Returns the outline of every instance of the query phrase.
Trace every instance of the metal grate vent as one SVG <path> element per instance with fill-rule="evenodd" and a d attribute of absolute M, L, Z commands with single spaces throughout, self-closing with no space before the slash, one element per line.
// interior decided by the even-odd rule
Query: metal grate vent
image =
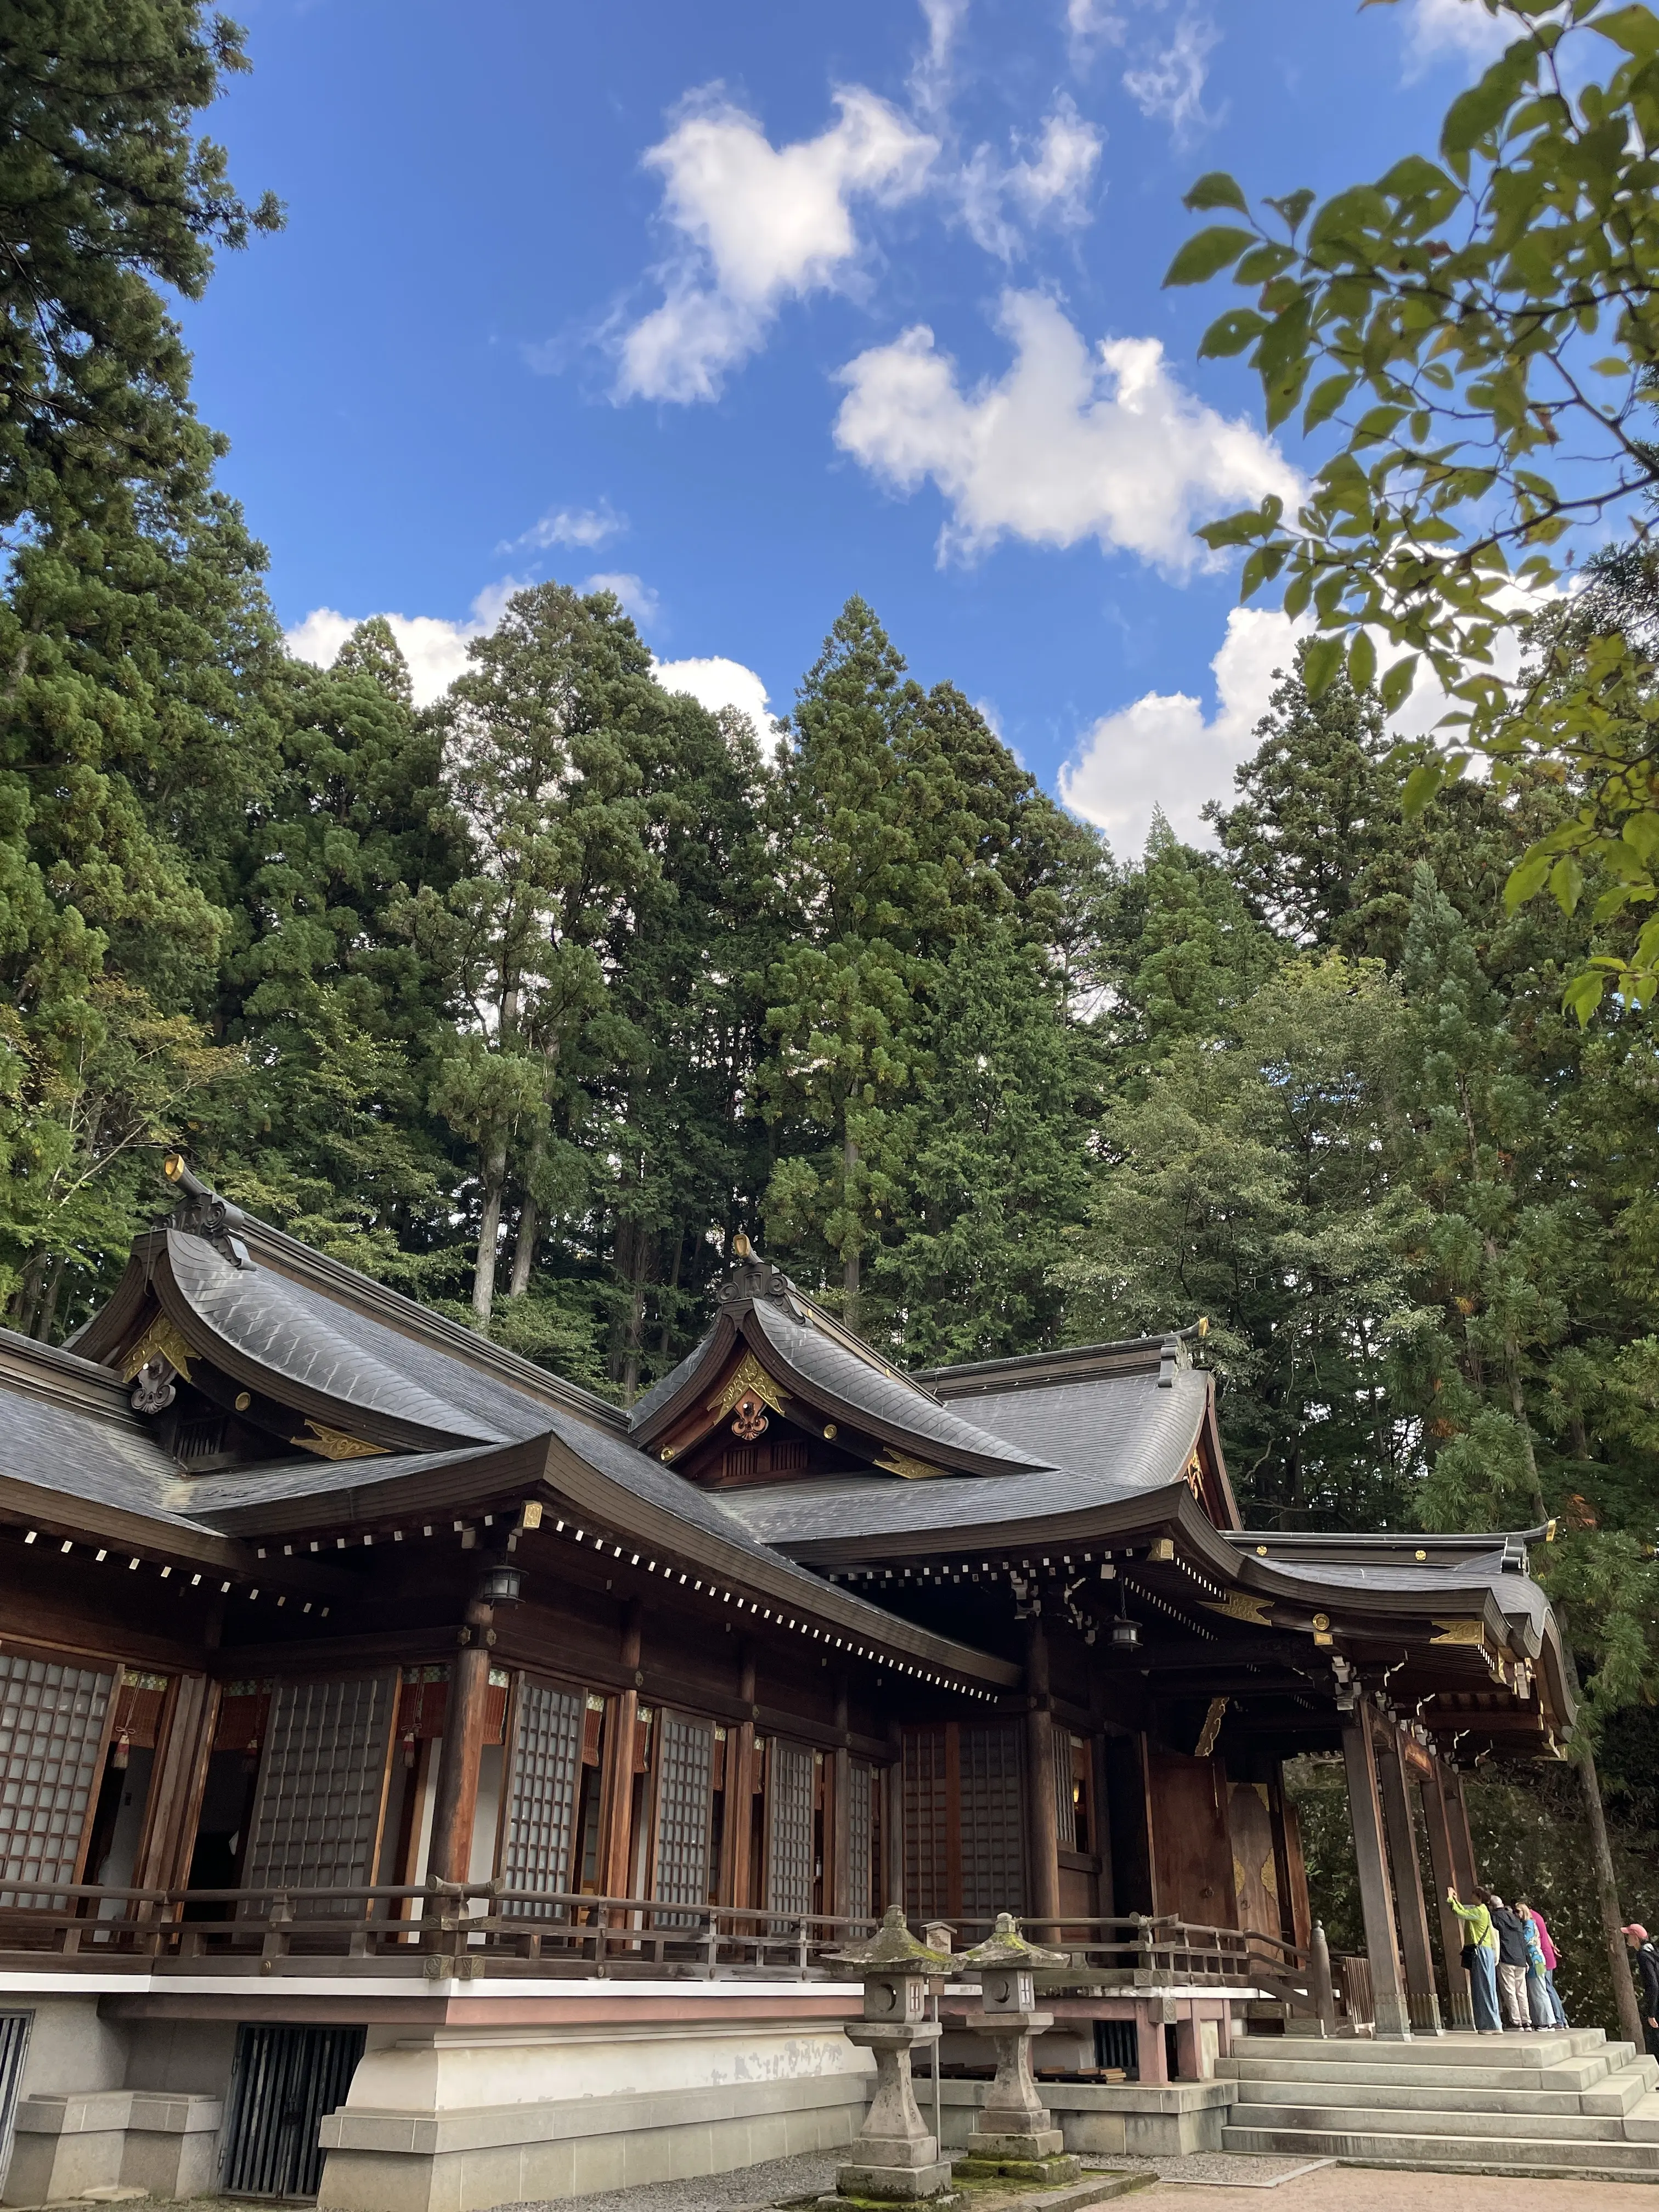
<path fill-rule="evenodd" d="M 563 1891 L 570 1889 L 570 1861 L 576 1792 L 580 1770 L 586 1702 L 585 1693 L 527 1680 L 520 1682 L 510 1805 L 501 1879 L 503 1888 Z M 522 1914 L 537 1909 L 526 1904 L 507 1902 L 502 1910 Z"/>
<path fill-rule="evenodd" d="M 0 2197 L 3 2195 L 12 2148 L 15 2127 L 33 2019 L 32 2012 L 0 2012 Z"/>
<path fill-rule="evenodd" d="M 318 2142 L 321 2120 L 343 2103 L 366 2040 L 364 2028 L 304 2027 L 260 2023 L 240 2027 L 224 2141 L 222 2188 L 227 2195 L 283 2200 L 315 2199 L 320 2185 L 323 2156 Z"/>
<path fill-rule="evenodd" d="M 372 1881 L 398 1687 L 398 1675 L 388 1674 L 318 1682 L 279 1683 L 273 1695 L 244 1881 L 249 1890 L 289 1887 L 359 1890 Z M 343 1894 L 331 1910 L 361 1915 L 362 1900 Z M 319 1899 L 308 1909 L 319 1912 L 331 1908 Z"/>
<path fill-rule="evenodd" d="M 0 1905 L 47 1905 L 43 1891 L 55 1882 L 73 1882 L 89 1816 L 114 1675 L 57 1662 L 0 1654 Z M 51 1906 L 62 1911 L 67 1899 L 56 1898 Z"/>

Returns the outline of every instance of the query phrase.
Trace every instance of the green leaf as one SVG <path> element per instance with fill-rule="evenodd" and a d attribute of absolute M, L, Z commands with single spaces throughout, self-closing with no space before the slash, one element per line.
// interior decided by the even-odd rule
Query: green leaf
<path fill-rule="evenodd" d="M 1570 854 L 1556 861 L 1549 874 L 1549 886 L 1551 892 L 1564 913 L 1571 915 L 1576 908 L 1584 888 L 1583 871 L 1576 858 Z"/>
<path fill-rule="evenodd" d="M 1309 398 L 1304 418 L 1304 431 L 1310 431 L 1331 417 L 1344 403 L 1355 386 L 1357 377 L 1350 373 L 1325 378 L 1315 388 Z"/>
<path fill-rule="evenodd" d="M 1235 261 L 1255 240 L 1254 233 L 1232 226 L 1212 226 L 1200 231 L 1185 242 L 1172 262 L 1163 281 L 1166 288 L 1205 283 Z"/>
<path fill-rule="evenodd" d="M 1590 1019 L 1599 1006 L 1606 989 L 1606 976 L 1587 969 L 1571 980 L 1563 994 L 1562 1003 L 1564 1010 L 1575 1013 L 1582 1027 L 1587 1027 Z"/>
<path fill-rule="evenodd" d="M 1363 693 L 1369 690 L 1375 678 L 1376 665 L 1376 647 L 1369 634 L 1363 629 L 1357 633 L 1350 647 L 1348 657 L 1348 674 L 1350 682 L 1356 691 Z"/>
<path fill-rule="evenodd" d="M 1402 813 L 1407 820 L 1417 819 L 1437 793 L 1445 781 L 1444 763 L 1437 756 L 1419 763 L 1406 779 L 1401 795 Z"/>
<path fill-rule="evenodd" d="M 1212 171 L 1201 176 L 1184 197 L 1182 205 L 1191 212 L 1206 212 L 1226 206 L 1248 216 L 1248 203 L 1240 185 L 1226 172 Z"/>
<path fill-rule="evenodd" d="M 1241 307 L 1228 310 L 1209 326 L 1203 337 L 1198 350 L 1200 358 L 1227 357 L 1240 353 L 1267 325 L 1267 319 L 1255 310 Z"/>
<path fill-rule="evenodd" d="M 1512 49 L 1490 67 L 1479 82 L 1455 100 L 1448 112 L 1442 132 L 1442 149 L 1450 160 L 1466 155 L 1500 123 L 1530 76 L 1534 58 L 1524 48 Z"/>
<path fill-rule="evenodd" d="M 1659 811 L 1644 811 L 1627 817 L 1621 828 L 1621 839 L 1632 848 L 1642 860 L 1650 865 L 1659 854 Z"/>
<path fill-rule="evenodd" d="M 1504 896 L 1506 910 L 1512 913 L 1542 890 L 1549 877 L 1552 864 L 1549 854 L 1534 850 L 1525 856 L 1510 872 L 1505 884 Z"/>
<path fill-rule="evenodd" d="M 1328 690 L 1341 668 L 1344 658 L 1344 643 L 1340 635 L 1316 637 L 1308 647 L 1304 665 L 1304 681 L 1310 699 L 1317 699 Z"/>
<path fill-rule="evenodd" d="M 1591 20 L 1589 27 L 1638 59 L 1647 60 L 1659 52 L 1659 21 L 1647 6 L 1632 5 Z"/>
<path fill-rule="evenodd" d="M 1414 653 L 1391 665 L 1382 676 L 1380 686 L 1380 694 L 1385 710 L 1392 714 L 1409 696 L 1413 687 L 1418 657 Z"/>

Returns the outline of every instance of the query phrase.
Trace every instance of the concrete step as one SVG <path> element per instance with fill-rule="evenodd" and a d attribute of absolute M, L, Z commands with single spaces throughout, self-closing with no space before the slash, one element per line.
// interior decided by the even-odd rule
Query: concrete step
<path fill-rule="evenodd" d="M 1355 2108 L 1460 2112 L 1470 2112 L 1512 2116 L 1591 2113 L 1602 2117 L 1621 2118 L 1647 2091 L 1644 2080 L 1632 2072 L 1627 2083 L 1619 2075 L 1585 2092 L 1510 2084 L 1483 2087 L 1340 2080 L 1315 2081 L 1257 2079 L 1238 2082 L 1237 2111 L 1265 2105 L 1295 2105 L 1340 2110 Z"/>
<path fill-rule="evenodd" d="M 1625 2113 L 1623 2124 L 1627 2139 L 1659 2145 L 1659 2094 L 1650 2089 Z"/>
<path fill-rule="evenodd" d="M 1416 2168 L 1540 2173 L 1571 2178 L 1650 2179 L 1659 2182 L 1659 2143 L 1600 2141 L 1575 2147 L 1560 2139 L 1511 2134 L 1491 2136 L 1228 2125 L 1223 2127 L 1223 2148 L 1230 2152 L 1257 2154 L 1328 2156 L 1353 2162 Z"/>
<path fill-rule="evenodd" d="M 1546 2066 L 1569 2063 L 1620 2063 L 1630 2047 L 1610 2047 L 1601 2030 L 1552 2032 L 1505 2030 L 1499 2034 L 1457 2030 L 1437 2037 L 1419 2036 L 1407 2041 L 1339 2038 L 1321 2040 L 1243 2037 L 1234 2042 L 1235 2059 L 1342 2066 L 1358 2060 L 1367 2066 L 1389 2069 L 1431 2065 L 1441 2072 L 1462 2066 L 1487 2067 L 1494 2063 L 1534 2070 Z"/>
<path fill-rule="evenodd" d="M 1299 2056 L 1281 2060 L 1236 2057 L 1217 2060 L 1217 2075 L 1240 2082 L 1292 2083 L 1314 2087 L 1322 2084 L 1352 2086 L 1393 2084 L 1402 2088 L 1446 2089 L 1453 2094 L 1550 2088 L 1577 2094 L 1591 2091 L 1608 2079 L 1613 2070 L 1602 2057 L 1570 2060 L 1549 2068 L 1530 2068 L 1506 2063 L 1507 2054 L 1496 2044 L 1490 2046 L 1488 2065 L 1443 2068 L 1422 2057 L 1415 2066 L 1371 2066 L 1364 2056 L 1353 2055 L 1344 2060 L 1305 2061 Z"/>
<path fill-rule="evenodd" d="M 1358 2104 L 1301 2104 L 1286 2101 L 1236 2107 L 1230 2124 L 1280 2131 L 1372 2135 L 1403 2130 L 1419 2136 L 1508 2139 L 1517 2135 L 1560 2142 L 1623 2142 L 1626 2141 L 1625 2118 L 1571 2113 L 1529 2113 L 1524 2116 L 1504 2111 L 1407 2109 Z"/>

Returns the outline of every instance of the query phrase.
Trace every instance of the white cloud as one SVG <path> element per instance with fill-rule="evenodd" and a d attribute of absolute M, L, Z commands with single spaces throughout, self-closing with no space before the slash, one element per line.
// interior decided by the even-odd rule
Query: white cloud
<path fill-rule="evenodd" d="M 1201 105 L 1209 56 L 1221 34 L 1209 19 L 1188 14 L 1179 22 L 1169 46 L 1124 73 L 1123 84 L 1146 117 L 1168 121 L 1177 140 L 1184 142 L 1219 118 L 1207 114 Z"/>
<path fill-rule="evenodd" d="M 1081 227 L 1091 219 L 1091 190 L 1103 143 L 1103 133 L 1079 114 L 1069 96 L 1061 95 L 1045 123 L 1033 156 L 1003 166 L 988 144 L 980 146 L 963 172 L 960 186 L 964 220 L 976 244 L 1009 261 L 1021 250 L 1021 234 L 1003 212 L 1009 201 L 1030 222 L 1050 221 L 1062 227 Z"/>
<path fill-rule="evenodd" d="M 511 593 L 522 587 L 522 580 L 508 577 L 482 590 L 473 601 L 469 619 L 457 622 L 434 617 L 387 614 L 386 617 L 408 665 L 415 702 L 418 707 L 434 702 L 466 668 L 468 642 L 495 629 Z M 348 617 L 331 608 L 318 608 L 285 633 L 285 643 L 291 656 L 322 666 L 330 666 L 362 617 Z"/>
<path fill-rule="evenodd" d="M 591 549 L 628 530 L 627 516 L 617 514 L 605 499 L 595 508 L 562 508 L 548 513 L 505 550 L 528 547 L 547 550 L 556 545 Z"/>
<path fill-rule="evenodd" d="M 1066 16 L 1067 33 L 1074 61 L 1086 63 L 1100 46 L 1121 44 L 1126 33 L 1125 19 L 1110 0 L 1067 0 Z"/>
<path fill-rule="evenodd" d="M 1413 81 L 1437 62 L 1448 58 L 1474 64 L 1490 63 L 1520 32 L 1513 19 L 1493 17 L 1478 0 L 1412 0 L 1405 24 L 1407 37 L 1407 80 Z"/>
<path fill-rule="evenodd" d="M 652 672 L 657 681 L 670 691 L 690 693 L 713 714 L 729 705 L 749 717 L 757 733 L 764 737 L 769 728 L 768 695 L 763 683 L 757 672 L 731 659 L 716 656 L 656 663 Z"/>
<path fill-rule="evenodd" d="M 1199 844 L 1210 838 L 1200 810 L 1212 798 L 1230 805 L 1236 795 L 1232 769 L 1257 749 L 1256 726 L 1269 708 L 1276 672 L 1292 668 L 1297 641 L 1313 629 L 1310 617 L 1290 618 L 1280 611 L 1236 607 L 1230 611 L 1224 641 L 1211 662 L 1217 700 L 1212 712 L 1191 695 L 1147 693 L 1125 708 L 1103 715 L 1085 732 L 1059 775 L 1060 797 L 1074 811 L 1106 830 L 1121 854 L 1138 854 L 1143 848 L 1154 807 L 1160 808 L 1178 836 Z M 1388 724 L 1392 735 L 1408 739 L 1431 732 L 1452 704 L 1437 681 L 1420 661 L 1413 691 Z M 1508 679 L 1518 674 L 1523 653 L 1518 635 L 1505 631 L 1494 646 L 1495 666 Z M 1385 667 L 1401 656 L 1399 649 L 1374 630 L 1379 666 Z M 1509 593 L 1510 605 L 1526 606 L 1526 594 Z"/>
<path fill-rule="evenodd" d="M 932 118 L 942 114 L 948 102 L 951 88 L 953 52 L 956 39 L 968 12 L 968 0 L 919 0 L 927 30 L 927 46 L 911 74 L 911 89 L 917 107 Z"/>
<path fill-rule="evenodd" d="M 586 593 L 608 592 L 613 594 L 639 628 L 653 625 L 661 611 L 659 594 L 632 572 L 610 572 L 591 574 L 580 587 Z"/>
<path fill-rule="evenodd" d="M 1059 775 L 1060 797 L 1074 811 L 1104 829 L 1121 854 L 1138 854 L 1144 846 L 1154 809 L 1160 807 L 1178 836 L 1200 842 L 1209 835 L 1200 817 L 1206 800 L 1232 797 L 1231 769 L 1255 749 L 1254 728 L 1268 705 L 1274 668 L 1290 665 L 1297 633 L 1282 612 L 1235 608 L 1229 613 L 1225 639 L 1212 662 L 1218 703 L 1212 714 L 1191 695 L 1151 693 L 1094 722 Z"/>
<path fill-rule="evenodd" d="M 859 252 L 851 205 L 860 198 L 891 205 L 917 193 L 939 149 L 938 143 L 868 90 L 853 86 L 836 94 L 838 120 L 817 137 L 775 149 L 757 120 L 714 88 L 694 99 L 670 134 L 644 158 L 664 179 L 663 217 L 678 234 L 678 252 L 661 272 L 666 297 L 623 337 L 618 394 L 684 402 L 715 398 L 726 372 L 758 348 L 784 301 L 845 281 Z"/>
<path fill-rule="evenodd" d="M 999 325 L 1014 343 L 1016 361 L 1000 381 L 963 392 L 951 359 L 936 349 L 932 330 L 917 325 L 893 343 L 865 352 L 841 372 L 848 391 L 835 422 L 836 443 L 894 489 L 908 493 L 930 477 L 951 505 L 939 554 L 973 556 L 1009 533 L 1030 543 L 1067 548 L 1093 536 L 1104 551 L 1121 549 L 1179 573 L 1201 557 L 1190 532 L 1200 518 L 1276 493 L 1290 502 L 1299 483 L 1276 447 L 1243 420 L 1230 421 L 1194 398 L 1172 376 L 1155 338 L 1103 339 L 1092 352 L 1054 301 L 1036 293 L 1009 291 L 1002 301 Z"/>

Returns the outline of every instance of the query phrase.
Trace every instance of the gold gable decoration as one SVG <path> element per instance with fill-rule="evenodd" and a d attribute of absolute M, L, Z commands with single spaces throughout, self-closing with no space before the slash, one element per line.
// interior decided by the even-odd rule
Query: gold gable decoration
<path fill-rule="evenodd" d="M 1230 1618 L 1263 1626 L 1272 1626 L 1267 1609 L 1274 1601 L 1266 1596 L 1236 1590 L 1228 1592 L 1223 1599 L 1201 1601 L 1207 1609 Z"/>
<path fill-rule="evenodd" d="M 190 1359 L 198 1356 L 173 1322 L 159 1312 L 125 1357 L 122 1371 L 124 1382 L 131 1382 L 152 1358 L 158 1355 L 167 1359 L 177 1374 L 187 1382 L 191 1380 Z"/>
<path fill-rule="evenodd" d="M 307 1418 L 306 1425 L 312 1434 L 292 1437 L 289 1441 L 299 1447 L 331 1461 L 342 1461 L 386 1455 L 387 1447 L 362 1440 Z"/>
<path fill-rule="evenodd" d="M 874 1464 L 906 1480 L 935 1479 L 946 1472 L 939 1467 L 895 1449 L 877 1456 Z"/>
<path fill-rule="evenodd" d="M 753 1396 L 781 1417 L 785 1415 L 790 1396 L 763 1368 L 752 1352 L 746 1352 L 717 1397 L 712 1397 L 706 1402 L 717 1420 L 724 1419 L 744 1396 Z"/>
<path fill-rule="evenodd" d="M 1435 1622 L 1436 1634 L 1431 1640 L 1436 1645 L 1484 1645 L 1486 1640 L 1486 1628 L 1484 1620 L 1476 1619 Z"/>

